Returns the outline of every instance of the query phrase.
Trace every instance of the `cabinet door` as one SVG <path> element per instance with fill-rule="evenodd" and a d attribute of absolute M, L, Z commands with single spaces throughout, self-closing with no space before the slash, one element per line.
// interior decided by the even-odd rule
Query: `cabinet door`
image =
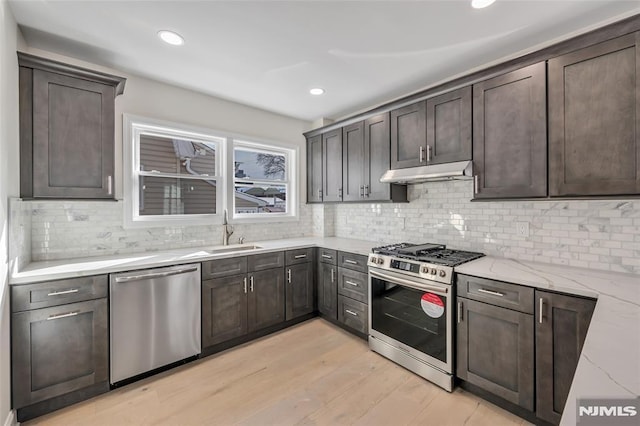
<path fill-rule="evenodd" d="M 343 176 L 342 151 L 342 129 L 335 130 L 322 135 L 322 160 L 323 174 L 322 172 L 323 188 L 322 193 L 323 201 L 342 201 L 342 180 Z"/>
<path fill-rule="evenodd" d="M 248 330 L 247 321 L 247 300 L 248 284 L 246 275 L 242 274 L 202 281 L 202 347 L 208 347 L 228 340 L 246 334 Z"/>
<path fill-rule="evenodd" d="M 517 312 L 512 310 L 458 297 L 457 352 L 457 364 L 456 375 L 462 379 L 529 410 L 534 410 L 534 334 L 533 315 Z"/>
<path fill-rule="evenodd" d="M 287 281 L 285 293 L 286 293 L 286 321 L 290 320 L 306 314 L 314 312 L 314 294 L 313 263 L 307 262 L 286 267 Z"/>
<path fill-rule="evenodd" d="M 545 63 L 541 62 L 473 85 L 473 155 L 476 178 L 475 198 L 497 198 L 542 197 L 547 195 L 547 156 Z"/>
<path fill-rule="evenodd" d="M 595 305 L 594 300 L 575 297 L 540 291 L 536 291 L 536 359 L 536 416 L 553 424 L 559 424 L 570 388 Z"/>
<path fill-rule="evenodd" d="M 582 49 L 550 60 L 549 65 L 549 130 L 550 196 L 581 195 L 611 195 L 640 193 L 640 91 L 638 87 L 638 76 L 640 72 L 640 33 L 635 33 Z"/>
<path fill-rule="evenodd" d="M 81 389 L 108 380 L 108 323 L 107 298 L 94 300 L 28 311 L 12 314 L 12 341 L 13 407 L 20 408 L 47 399 Z"/>
<path fill-rule="evenodd" d="M 114 107 L 115 91 L 114 87 L 40 70 L 33 70 L 33 197 L 76 198 L 113 198 L 114 154 Z"/>
<path fill-rule="evenodd" d="M 390 135 L 389 114 L 385 113 L 368 119 L 364 123 L 364 192 L 366 200 L 389 200 L 390 196 L 390 184 L 381 183 L 380 179 L 383 174 L 390 169 Z"/>
<path fill-rule="evenodd" d="M 250 273 L 248 277 L 249 281 L 248 315 L 249 331 L 254 331 L 285 321 L 285 298 L 284 275 L 283 267 Z"/>
<path fill-rule="evenodd" d="M 307 200 L 309 203 L 316 202 L 322 202 L 322 159 L 323 155 L 322 148 L 322 135 L 318 135 L 307 139 Z"/>
<path fill-rule="evenodd" d="M 426 101 L 422 101 L 414 104 L 391 111 L 390 115 L 391 121 L 391 168 L 396 169 L 426 165 Z"/>
<path fill-rule="evenodd" d="M 427 151 L 426 160 L 428 164 L 439 164 L 467 160 L 471 160 L 472 156 L 471 132 L 472 130 L 471 97 L 472 89 L 468 86 L 427 100 L 426 108 L 427 114 L 426 123 Z"/>
<path fill-rule="evenodd" d="M 343 128 L 343 133 L 342 137 L 343 145 L 343 154 L 342 158 L 343 162 L 343 201 L 358 201 L 364 197 L 364 185 L 363 181 L 365 157 L 364 152 L 364 122 L 358 122 Z"/>
<path fill-rule="evenodd" d="M 318 286 L 318 308 L 319 312 L 330 318 L 337 320 L 337 267 L 333 265 L 325 263 L 319 263 L 318 278 L 317 284 Z"/>

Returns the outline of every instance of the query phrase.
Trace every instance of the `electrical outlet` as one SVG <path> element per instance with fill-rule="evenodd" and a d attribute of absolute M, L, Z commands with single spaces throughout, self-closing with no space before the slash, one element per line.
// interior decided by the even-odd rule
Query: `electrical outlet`
<path fill-rule="evenodd" d="M 519 236 L 528 237 L 530 234 L 529 226 L 529 222 L 516 222 L 516 228 L 518 237 Z"/>

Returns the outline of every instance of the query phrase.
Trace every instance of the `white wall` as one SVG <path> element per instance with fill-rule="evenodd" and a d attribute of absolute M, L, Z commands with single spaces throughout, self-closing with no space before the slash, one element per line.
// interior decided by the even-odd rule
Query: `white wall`
<path fill-rule="evenodd" d="M 17 26 L 6 1 L 0 0 L 0 424 L 4 425 L 6 420 L 11 413 L 10 400 L 10 349 L 9 306 L 8 275 L 9 269 L 8 242 L 8 197 L 17 196 L 19 191 L 18 144 L 18 71 L 16 52 L 19 43 L 23 43 L 19 36 Z"/>

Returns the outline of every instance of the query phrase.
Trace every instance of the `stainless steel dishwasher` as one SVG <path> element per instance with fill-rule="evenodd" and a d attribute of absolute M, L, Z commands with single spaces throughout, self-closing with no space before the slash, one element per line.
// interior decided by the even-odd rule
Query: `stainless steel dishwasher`
<path fill-rule="evenodd" d="M 200 264 L 111 274 L 109 284 L 110 296 L 110 380 L 112 384 L 199 354 L 201 350 L 201 301 Z"/>

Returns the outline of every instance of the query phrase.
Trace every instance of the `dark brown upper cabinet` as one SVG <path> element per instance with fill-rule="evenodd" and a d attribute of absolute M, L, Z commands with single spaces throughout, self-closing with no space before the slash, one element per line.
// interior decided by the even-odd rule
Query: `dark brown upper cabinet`
<path fill-rule="evenodd" d="M 322 202 L 322 135 L 318 135 L 307 139 L 307 201 L 310 203 L 317 203 Z"/>
<path fill-rule="evenodd" d="M 343 184 L 342 143 L 342 127 L 329 132 L 322 134 L 322 180 L 323 184 L 322 189 L 322 198 L 324 202 L 342 201 Z"/>
<path fill-rule="evenodd" d="M 477 83 L 473 87 L 473 155 L 475 179 L 474 195 L 476 199 L 483 198 L 545 197 L 547 193 L 547 148 L 546 87 L 546 64 L 542 62 Z"/>
<path fill-rule="evenodd" d="M 426 164 L 439 164 L 473 159 L 472 158 L 472 92 L 471 85 L 463 88 L 446 93 L 426 100 L 426 140 L 427 144 L 426 159 Z"/>
<path fill-rule="evenodd" d="M 633 33 L 550 59 L 549 64 L 549 191 L 551 196 L 623 195 L 640 193 L 640 92 L 638 88 L 638 76 L 640 72 L 640 33 Z"/>
<path fill-rule="evenodd" d="M 398 169 L 426 165 L 426 100 L 390 111 L 391 125 L 391 169 Z"/>
<path fill-rule="evenodd" d="M 364 198 L 364 181 L 363 183 L 365 158 L 364 151 L 364 123 L 361 121 L 342 128 L 342 133 L 343 153 L 342 157 L 343 163 L 343 201 L 357 201 Z"/>
<path fill-rule="evenodd" d="M 363 190 L 365 200 L 370 201 L 379 201 L 390 200 L 393 202 L 407 202 L 407 189 L 406 185 L 381 183 L 380 179 L 385 172 L 390 169 L 390 113 L 383 113 L 369 118 L 364 121 L 364 186 Z"/>
<path fill-rule="evenodd" d="M 18 52 L 20 84 L 19 88 L 20 110 L 21 172 L 20 176 L 21 198 L 110 199 L 114 199 L 114 98 L 123 92 L 125 82 L 123 78 L 84 69 Z"/>

